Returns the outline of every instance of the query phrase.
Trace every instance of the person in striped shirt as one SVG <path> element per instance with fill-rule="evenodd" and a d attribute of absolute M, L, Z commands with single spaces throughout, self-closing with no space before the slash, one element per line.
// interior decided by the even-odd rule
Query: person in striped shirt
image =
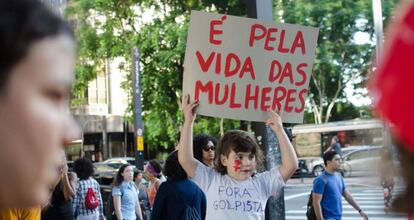
<path fill-rule="evenodd" d="M 99 183 L 95 179 L 91 178 L 94 173 L 94 168 L 92 163 L 89 159 L 85 158 L 81 158 L 76 160 L 73 165 L 73 169 L 76 173 L 78 177 L 76 194 L 73 203 L 74 215 L 76 220 L 91 220 L 104 219 L 103 206 Z M 87 193 L 90 188 L 92 189 L 98 200 L 98 206 L 93 209 L 87 208 L 86 201 Z"/>

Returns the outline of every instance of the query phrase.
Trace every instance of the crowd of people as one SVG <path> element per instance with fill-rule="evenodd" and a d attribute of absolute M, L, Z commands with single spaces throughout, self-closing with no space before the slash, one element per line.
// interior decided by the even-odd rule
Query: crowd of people
<path fill-rule="evenodd" d="M 69 114 L 68 101 L 75 63 L 75 46 L 74 35 L 69 25 L 37 0 L 0 1 L 0 173 L 0 219 L 80 219 L 128 219 L 264 219 L 264 211 L 268 197 L 279 195 L 286 182 L 297 169 L 298 163 L 294 149 L 283 128 L 282 120 L 278 113 L 269 110 L 267 124 L 275 134 L 279 142 L 282 162 L 279 167 L 258 174 L 256 169 L 264 159 L 255 137 L 247 131 L 229 130 L 218 140 L 207 135 L 193 136 L 193 128 L 198 101 L 191 102 L 188 94 L 184 95 L 182 105 L 184 121 L 177 150 L 169 155 L 163 168 L 157 160 L 150 160 L 141 173 L 128 164 L 119 169 L 115 178 L 110 198 L 113 206 L 109 216 L 105 216 L 100 186 L 93 177 L 94 169 L 92 162 L 86 158 L 77 159 L 73 165 L 73 172 L 69 172 L 63 149 L 65 144 L 79 137 L 80 129 Z M 414 123 L 412 116 L 413 96 L 405 95 L 396 99 L 402 87 L 397 84 L 408 85 L 414 81 L 410 66 L 410 58 L 414 50 L 414 2 L 408 1 L 403 4 L 390 29 L 383 60 L 373 81 L 372 87 L 378 101 L 374 103 L 376 111 L 385 120 L 393 124 L 392 130 L 400 155 L 401 174 L 405 183 L 405 191 L 388 205 L 390 210 L 407 213 L 410 220 L 414 218 L 414 177 L 412 171 L 414 167 L 414 140 L 409 129 Z M 331 148 L 324 153 L 325 172 L 314 180 L 312 206 L 316 219 L 341 219 L 342 213 L 341 196 L 357 210 L 363 219 L 369 218 L 349 193 L 342 178 L 337 173 L 341 158 L 336 139 L 333 139 Z M 148 187 L 142 184 L 143 175 L 150 182 Z M 391 103 L 401 107 L 393 110 Z M 402 29 L 409 31 L 402 35 Z M 409 118 L 400 118 L 404 114 Z M 391 96 L 395 99 L 385 99 Z"/>

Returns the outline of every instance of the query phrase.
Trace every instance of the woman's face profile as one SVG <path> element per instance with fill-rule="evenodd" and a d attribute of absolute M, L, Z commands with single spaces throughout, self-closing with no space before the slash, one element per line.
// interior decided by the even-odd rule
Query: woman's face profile
<path fill-rule="evenodd" d="M 11 206 L 16 205 L 20 207 L 25 206 L 37 205 L 46 201 L 49 189 L 58 175 L 57 167 L 61 165 L 61 150 L 65 144 L 79 137 L 79 128 L 69 113 L 68 102 L 71 86 L 74 78 L 73 74 L 75 62 L 75 48 L 73 39 L 64 35 L 45 38 L 32 44 L 25 57 L 12 68 L 8 82 L 0 95 L 0 153 L 0 174 L 9 173 L 10 175 L 1 177 L 0 186 L 0 198 L 10 198 L 6 205 Z"/>

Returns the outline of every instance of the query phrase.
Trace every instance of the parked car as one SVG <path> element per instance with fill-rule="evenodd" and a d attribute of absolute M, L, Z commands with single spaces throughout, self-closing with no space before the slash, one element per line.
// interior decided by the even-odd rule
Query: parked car
<path fill-rule="evenodd" d="M 104 164 L 112 164 L 116 163 L 125 164 L 129 163 L 130 164 L 135 165 L 135 158 L 133 157 L 115 157 L 108 159 L 102 162 Z"/>
<path fill-rule="evenodd" d="M 305 164 L 304 168 L 301 168 L 303 173 L 306 175 L 319 176 L 325 169 L 324 160 L 320 157 L 300 157 L 302 158 L 298 158 L 299 162 L 299 167 L 301 167 L 300 164 L 303 160 Z M 370 146 L 366 146 L 362 145 L 364 146 L 351 146 L 342 148 L 342 152 L 343 158 L 350 153 L 356 151 L 367 149 L 372 149 L 377 147 Z M 344 176 L 348 176 L 350 175 L 349 170 L 350 172 L 350 165 L 346 164 L 347 165 L 343 165 L 341 173 Z M 299 173 L 301 171 L 298 169 L 295 174 Z"/>
<path fill-rule="evenodd" d="M 369 147 L 366 147 L 352 151 L 346 154 L 344 154 L 342 162 L 342 169 L 345 177 L 354 176 L 371 176 L 378 175 L 378 171 L 379 165 L 381 161 L 383 150 L 383 146 L 373 146 Z"/>
<path fill-rule="evenodd" d="M 298 160 L 299 164 L 298 165 L 299 168 L 296 171 L 294 175 L 294 177 L 307 176 L 317 176 L 324 171 L 324 167 L 322 158 L 318 157 L 302 157 L 298 158 Z"/>

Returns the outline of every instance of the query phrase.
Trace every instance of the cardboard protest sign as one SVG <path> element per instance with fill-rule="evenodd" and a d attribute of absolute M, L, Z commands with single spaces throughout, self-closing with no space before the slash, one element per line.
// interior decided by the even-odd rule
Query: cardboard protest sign
<path fill-rule="evenodd" d="M 267 117 L 266 109 L 280 111 L 284 122 L 295 123 L 302 123 L 306 97 L 314 59 L 318 32 L 317 28 L 296 25 L 267 23 L 254 19 L 192 11 L 188 35 L 184 66 L 183 94 L 190 94 L 191 101 L 198 99 L 200 104 L 196 113 L 203 115 L 241 120 L 258 121 L 265 121 Z"/>

